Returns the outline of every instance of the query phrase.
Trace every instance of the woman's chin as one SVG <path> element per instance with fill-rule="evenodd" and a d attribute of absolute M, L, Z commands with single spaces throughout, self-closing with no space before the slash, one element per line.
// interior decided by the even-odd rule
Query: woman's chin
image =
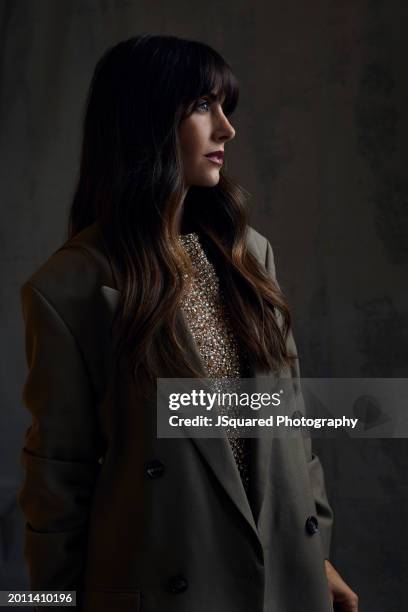
<path fill-rule="evenodd" d="M 211 173 L 211 175 L 207 175 L 201 179 L 200 184 L 200 186 L 205 186 L 209 187 L 214 186 L 218 184 L 220 179 L 220 174 L 218 170 L 214 171 L 216 172 Z"/>
<path fill-rule="evenodd" d="M 220 179 L 220 173 L 218 169 L 213 170 L 215 171 L 197 174 L 193 179 L 186 180 L 186 184 L 190 186 L 205 187 L 210 187 L 214 186 L 218 184 Z"/>

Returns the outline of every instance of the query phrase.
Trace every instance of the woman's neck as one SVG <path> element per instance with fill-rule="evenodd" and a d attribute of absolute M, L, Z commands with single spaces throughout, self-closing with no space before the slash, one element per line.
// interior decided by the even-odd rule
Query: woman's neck
<path fill-rule="evenodd" d="M 191 221 L 183 220 L 181 224 L 180 232 L 179 233 L 183 235 L 195 232 L 197 229 L 193 223 Z"/>

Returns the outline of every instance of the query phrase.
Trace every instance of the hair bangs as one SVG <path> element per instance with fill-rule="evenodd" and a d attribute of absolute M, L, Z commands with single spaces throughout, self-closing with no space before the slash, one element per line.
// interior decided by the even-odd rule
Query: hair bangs
<path fill-rule="evenodd" d="M 216 100 L 222 102 L 223 111 L 227 116 L 232 114 L 238 104 L 239 94 L 239 87 L 238 82 L 229 65 L 215 52 L 212 49 L 210 54 L 206 53 L 203 58 L 200 73 L 202 75 L 201 90 L 200 96 L 206 94 L 215 94 Z"/>
<path fill-rule="evenodd" d="M 189 106 L 201 97 L 208 96 L 217 101 L 222 101 L 223 112 L 228 116 L 232 114 L 238 104 L 239 94 L 239 86 L 238 81 L 233 73 L 231 68 L 219 54 L 213 49 L 204 43 L 193 41 L 188 41 L 189 47 L 185 56 L 185 64 L 184 74 L 188 76 L 185 82 L 187 89 L 184 93 L 184 99 Z"/>

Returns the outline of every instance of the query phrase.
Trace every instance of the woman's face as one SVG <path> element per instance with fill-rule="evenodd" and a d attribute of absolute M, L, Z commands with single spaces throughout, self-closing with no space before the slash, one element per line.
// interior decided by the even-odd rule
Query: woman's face
<path fill-rule="evenodd" d="M 225 143 L 235 137 L 235 130 L 223 112 L 222 107 L 223 100 L 216 100 L 214 95 L 208 95 L 201 98 L 197 101 L 191 114 L 180 122 L 179 129 L 179 135 L 184 172 L 185 186 L 215 186 L 219 181 L 223 159 Z M 213 153 L 212 158 L 208 155 Z"/>

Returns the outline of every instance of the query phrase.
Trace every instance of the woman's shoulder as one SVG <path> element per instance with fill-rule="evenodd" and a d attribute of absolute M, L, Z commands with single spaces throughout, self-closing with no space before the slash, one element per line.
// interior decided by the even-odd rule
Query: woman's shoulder
<path fill-rule="evenodd" d="M 66 241 L 59 247 L 26 279 L 20 289 L 22 294 L 29 287 L 34 288 L 52 303 L 75 299 L 88 299 L 100 291 L 101 285 L 114 286 L 114 279 L 111 266 L 98 224 L 94 223 Z"/>
<path fill-rule="evenodd" d="M 248 225 L 247 228 L 246 241 L 248 249 L 257 257 L 259 261 L 263 264 L 265 263 L 267 253 L 268 239 L 259 232 L 252 227 L 253 226 Z"/>

